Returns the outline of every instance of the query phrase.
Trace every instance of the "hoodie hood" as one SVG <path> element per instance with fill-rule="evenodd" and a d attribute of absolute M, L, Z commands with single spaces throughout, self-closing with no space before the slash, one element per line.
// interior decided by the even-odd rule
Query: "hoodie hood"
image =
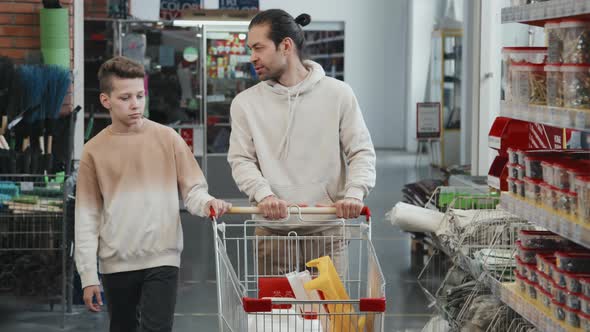
<path fill-rule="evenodd" d="M 304 80 L 292 87 L 286 87 L 274 80 L 269 80 L 265 81 L 264 87 L 276 94 L 280 95 L 284 95 L 287 97 L 289 117 L 287 128 L 279 146 L 278 155 L 280 159 L 285 159 L 288 153 L 292 133 L 292 129 L 295 118 L 298 99 L 313 89 L 316 84 L 323 78 L 325 77 L 325 70 L 317 63 L 310 60 L 303 61 L 303 65 L 310 71 Z"/>

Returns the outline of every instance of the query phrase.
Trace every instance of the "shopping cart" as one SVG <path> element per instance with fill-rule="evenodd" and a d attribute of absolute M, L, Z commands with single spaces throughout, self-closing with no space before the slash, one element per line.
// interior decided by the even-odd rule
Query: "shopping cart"
<path fill-rule="evenodd" d="M 240 224 L 219 223 L 212 212 L 216 261 L 219 330 L 237 332 L 269 331 L 342 332 L 384 332 L 385 292 L 385 280 L 371 241 L 370 212 L 368 208 L 362 209 L 367 222 L 338 219 L 325 220 L 326 215 L 335 215 L 335 208 L 303 208 L 294 206 L 289 208 L 289 215 L 284 222 L 272 222 L 264 220 L 248 220 Z M 293 274 L 306 274 L 305 262 L 324 256 L 334 257 L 336 271 L 349 299 L 330 298 L 330 291 L 314 293 L 321 296 L 301 299 L 302 289 L 292 288 Z M 259 215 L 258 208 L 231 208 L 230 214 Z M 309 280 L 322 280 L 329 274 L 307 267 Z M 338 282 L 333 279 L 328 288 L 333 290 Z M 288 279 L 285 274 L 292 272 Z"/>

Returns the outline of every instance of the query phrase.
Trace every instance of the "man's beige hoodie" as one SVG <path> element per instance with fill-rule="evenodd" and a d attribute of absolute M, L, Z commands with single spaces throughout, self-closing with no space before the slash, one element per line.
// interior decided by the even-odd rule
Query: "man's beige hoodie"
<path fill-rule="evenodd" d="M 273 194 L 291 204 L 330 204 L 347 197 L 363 200 L 375 185 L 375 154 L 372 142 L 354 93 L 346 83 L 326 76 L 321 66 L 313 61 L 305 61 L 304 65 L 310 70 L 308 76 L 296 86 L 287 88 L 274 81 L 264 81 L 244 91 L 235 97 L 231 106 L 232 128 L 228 160 L 231 165 L 233 176 L 239 188 L 254 202 L 259 202 L 266 197 Z"/>

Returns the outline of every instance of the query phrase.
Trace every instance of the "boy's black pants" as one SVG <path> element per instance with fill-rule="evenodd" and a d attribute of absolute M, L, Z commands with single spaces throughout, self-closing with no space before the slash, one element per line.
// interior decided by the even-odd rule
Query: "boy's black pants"
<path fill-rule="evenodd" d="M 158 267 L 135 271 L 107 274 L 102 275 L 103 286 L 110 320 L 110 332 L 165 332 L 172 331 L 177 292 L 178 276 L 178 268 L 170 266 Z"/>

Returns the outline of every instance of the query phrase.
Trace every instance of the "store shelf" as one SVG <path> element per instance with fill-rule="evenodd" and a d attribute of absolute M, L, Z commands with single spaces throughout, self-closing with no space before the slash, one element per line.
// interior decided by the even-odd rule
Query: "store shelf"
<path fill-rule="evenodd" d="M 518 290 L 516 283 L 507 283 L 502 285 L 500 296 L 501 301 L 505 303 L 520 315 L 534 325 L 538 330 L 543 331 L 560 332 L 581 331 L 581 329 L 577 329 L 570 326 L 565 322 L 561 322 L 554 319 L 553 313 L 549 310 L 543 307 L 540 302 L 527 297 Z"/>
<path fill-rule="evenodd" d="M 500 109 L 500 115 L 506 117 L 531 122 L 539 123 L 555 127 L 574 129 L 582 131 L 590 131 L 590 110 L 571 109 L 536 105 L 520 105 L 502 101 Z"/>
<path fill-rule="evenodd" d="M 326 38 L 321 39 L 312 41 L 306 43 L 306 46 L 309 46 L 322 44 L 339 41 L 343 41 L 344 40 L 344 36 L 342 35 L 343 36 L 338 36 Z"/>
<path fill-rule="evenodd" d="M 570 17 L 590 15 L 590 1 L 570 0 L 553 0 L 549 1 L 514 7 L 502 8 L 502 23 L 524 23 L 539 26 L 543 26 L 547 20 L 557 19 L 566 17 Z"/>
<path fill-rule="evenodd" d="M 310 55 L 310 57 L 309 58 L 313 60 L 320 59 L 325 59 L 338 58 L 342 58 L 344 57 L 344 53 L 336 53 L 332 54 L 322 54 Z"/>
<path fill-rule="evenodd" d="M 518 216 L 545 228 L 583 246 L 590 248 L 590 227 L 580 224 L 566 216 L 560 215 L 552 211 L 509 193 L 502 193 L 501 198 L 501 206 L 508 211 Z"/>

